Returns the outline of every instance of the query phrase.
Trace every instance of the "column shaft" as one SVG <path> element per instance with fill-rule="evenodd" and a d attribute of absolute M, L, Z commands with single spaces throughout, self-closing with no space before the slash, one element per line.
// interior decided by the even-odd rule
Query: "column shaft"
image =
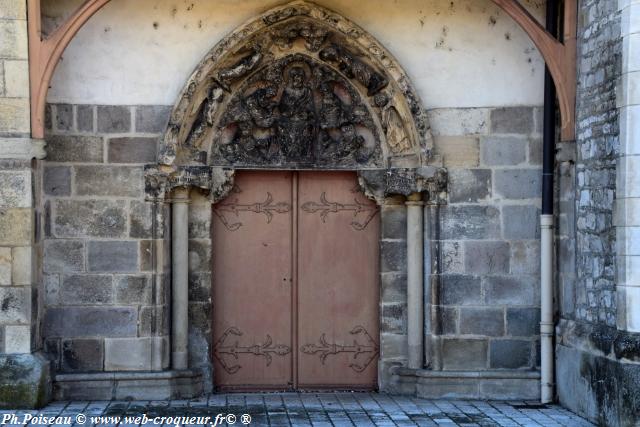
<path fill-rule="evenodd" d="M 171 338 L 172 354 L 172 368 L 176 370 L 188 369 L 188 240 L 188 215 L 189 189 L 182 188 L 175 190 L 172 211 L 172 310 L 171 314 L 172 322 L 172 334 Z"/>
<path fill-rule="evenodd" d="M 407 288 L 408 310 L 408 363 L 410 369 L 423 369 L 424 311 L 423 270 L 424 259 L 423 254 L 423 204 L 420 193 L 413 193 L 406 202 L 407 208 Z"/>

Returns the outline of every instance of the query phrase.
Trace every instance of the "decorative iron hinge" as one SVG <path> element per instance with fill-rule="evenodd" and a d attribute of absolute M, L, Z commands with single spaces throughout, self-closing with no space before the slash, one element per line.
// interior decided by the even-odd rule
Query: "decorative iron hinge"
<path fill-rule="evenodd" d="M 291 209 L 291 205 L 285 202 L 273 203 L 273 197 L 271 193 L 267 192 L 266 200 L 264 202 L 260 202 L 247 204 L 240 204 L 237 199 L 226 203 L 221 203 L 215 206 L 213 210 L 214 214 L 218 217 L 224 226 L 231 231 L 236 231 L 244 224 L 241 222 L 230 223 L 224 215 L 224 212 L 234 214 L 237 218 L 240 212 L 251 212 L 264 214 L 267 219 L 267 223 L 271 222 L 275 213 L 288 213 Z"/>
<path fill-rule="evenodd" d="M 353 357 L 354 361 L 348 366 L 357 372 L 363 372 L 367 367 L 375 358 L 379 352 L 379 346 L 363 326 L 357 326 L 349 333 L 355 336 L 353 341 L 353 345 L 341 345 L 327 342 L 324 332 L 319 339 L 319 345 L 315 344 L 306 344 L 301 347 L 301 351 L 306 354 L 314 354 L 319 353 L 322 365 L 324 365 L 325 361 L 329 355 L 335 355 L 341 353 L 353 353 Z M 363 335 L 366 341 L 366 344 L 360 344 L 356 335 Z M 369 354 L 361 363 L 357 363 L 357 357 L 363 354 Z"/>
<path fill-rule="evenodd" d="M 302 210 L 308 213 L 313 213 L 320 212 L 320 216 L 323 222 L 326 222 L 326 219 L 330 213 L 335 213 L 343 211 L 349 211 L 353 212 L 354 219 L 352 220 L 351 225 L 354 229 L 359 231 L 364 230 L 373 218 L 378 212 L 377 206 L 371 206 L 365 203 L 363 203 L 354 198 L 354 204 L 345 204 L 328 201 L 325 191 L 320 195 L 320 203 L 313 201 L 305 202 L 301 207 Z M 367 213 L 366 217 L 361 221 L 357 221 L 357 216 L 362 213 Z"/>
<path fill-rule="evenodd" d="M 246 346 L 241 346 L 237 340 L 230 345 L 224 343 L 230 335 L 239 336 L 244 335 L 237 327 L 230 327 L 224 332 L 219 340 L 215 344 L 213 348 L 213 355 L 227 373 L 234 374 L 240 370 L 242 366 L 238 364 L 230 365 L 226 362 L 223 356 L 228 354 L 238 361 L 240 354 L 250 354 L 266 358 L 266 365 L 270 366 L 272 359 L 272 355 L 276 355 L 283 356 L 291 352 L 291 347 L 281 344 L 273 345 L 273 341 L 270 335 L 267 335 L 265 342 L 261 344 L 257 344 Z"/>

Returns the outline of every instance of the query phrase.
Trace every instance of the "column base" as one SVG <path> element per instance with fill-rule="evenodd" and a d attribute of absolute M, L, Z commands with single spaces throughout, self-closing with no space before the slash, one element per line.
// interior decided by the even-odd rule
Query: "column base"
<path fill-rule="evenodd" d="M 46 405 L 51 399 L 51 377 L 50 362 L 40 354 L 15 354 L 11 355 L 0 355 L 0 409 L 37 409 Z"/>
<path fill-rule="evenodd" d="M 202 375 L 199 371 L 189 370 L 179 371 L 143 372 L 114 372 L 71 374 L 59 374 L 55 376 L 53 389 L 55 400 L 153 400 L 186 399 L 197 397 L 203 393 L 203 382 Z"/>

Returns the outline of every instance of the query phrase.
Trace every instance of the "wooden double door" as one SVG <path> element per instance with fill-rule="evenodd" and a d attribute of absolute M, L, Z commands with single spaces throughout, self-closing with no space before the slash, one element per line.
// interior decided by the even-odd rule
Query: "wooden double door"
<path fill-rule="evenodd" d="M 255 390 L 374 389 L 377 384 L 377 363 L 379 351 L 379 213 L 376 205 L 359 192 L 356 174 L 349 172 L 246 172 L 237 172 L 234 189 L 226 199 L 213 206 L 212 224 L 213 242 L 213 339 L 212 354 L 216 387 L 225 390 Z"/>

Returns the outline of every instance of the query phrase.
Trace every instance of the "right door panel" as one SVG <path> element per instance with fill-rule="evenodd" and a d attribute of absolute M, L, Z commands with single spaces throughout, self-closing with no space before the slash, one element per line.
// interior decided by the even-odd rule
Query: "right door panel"
<path fill-rule="evenodd" d="M 359 192 L 356 174 L 348 172 L 321 173 L 299 172 L 298 195 L 298 311 L 297 337 L 298 347 L 298 387 L 302 389 L 331 388 L 371 389 L 376 388 L 379 333 L 378 321 L 379 281 L 379 213 L 376 205 Z"/>

